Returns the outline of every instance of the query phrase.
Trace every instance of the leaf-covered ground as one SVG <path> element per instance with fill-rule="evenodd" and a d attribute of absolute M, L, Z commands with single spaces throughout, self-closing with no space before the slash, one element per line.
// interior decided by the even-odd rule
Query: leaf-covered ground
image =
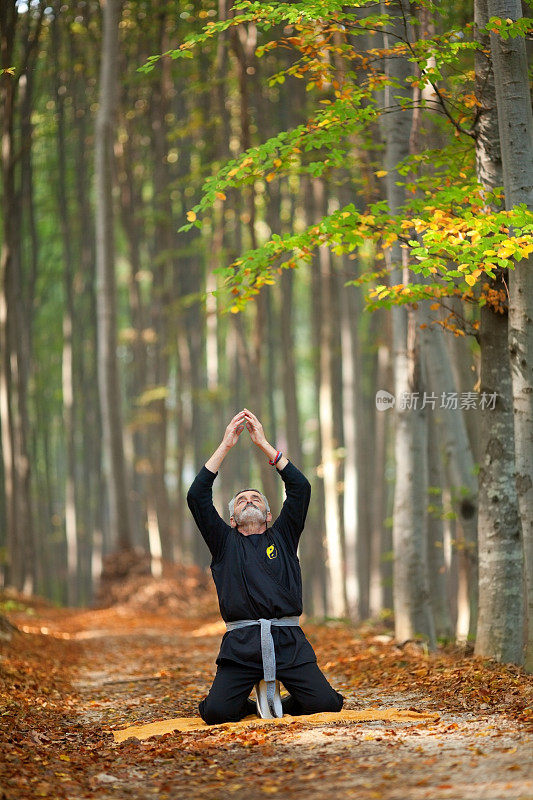
<path fill-rule="evenodd" d="M 415 723 L 367 722 L 340 722 L 312 725 L 299 721 L 282 728 L 266 724 L 246 730 L 212 727 L 192 733 L 172 733 L 142 741 L 131 739 L 116 745 L 111 731 L 133 724 L 197 714 L 197 703 L 207 693 L 215 670 L 214 662 L 223 630 L 215 606 L 202 606 L 201 615 L 181 617 L 167 611 L 152 615 L 123 605 L 103 610 L 56 609 L 37 602 L 30 613 L 23 610 L 9 612 L 9 619 L 25 631 L 2 643 L 0 664 L 1 720 L 0 796 L 1 800 L 103 798 L 208 798 L 212 800 L 262 798 L 266 796 L 321 798 L 329 794 L 341 798 L 436 798 L 499 800 L 506 798 L 533 798 L 533 734 L 531 726 L 533 679 L 517 667 L 499 665 L 452 650 L 428 655 L 416 644 L 397 646 L 386 628 L 352 627 L 339 623 L 320 625 L 302 622 L 328 680 L 346 697 L 345 708 L 380 706 L 438 711 L 439 720 Z"/>

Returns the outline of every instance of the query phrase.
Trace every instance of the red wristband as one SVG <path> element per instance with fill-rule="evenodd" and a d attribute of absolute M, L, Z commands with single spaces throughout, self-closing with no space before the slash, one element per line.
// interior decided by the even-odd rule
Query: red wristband
<path fill-rule="evenodd" d="M 275 458 L 271 460 L 269 460 L 269 464 L 273 466 L 276 465 L 281 458 L 282 456 L 282 451 L 277 451 Z"/>

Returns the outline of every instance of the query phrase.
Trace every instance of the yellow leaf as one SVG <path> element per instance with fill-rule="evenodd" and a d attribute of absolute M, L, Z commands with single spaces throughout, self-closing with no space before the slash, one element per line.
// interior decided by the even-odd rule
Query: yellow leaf
<path fill-rule="evenodd" d="M 378 177 L 383 177 L 387 175 L 389 171 L 385 170 L 378 170 L 380 171 L 376 171 L 375 174 Z"/>
<path fill-rule="evenodd" d="M 473 274 L 471 275 L 466 275 L 465 277 L 465 281 L 471 286 L 472 286 L 476 283 L 476 279 Z"/>
<path fill-rule="evenodd" d="M 193 211 L 188 211 L 187 213 L 187 217 L 188 221 L 192 221 L 191 222 L 196 220 L 196 213 Z"/>
<path fill-rule="evenodd" d="M 269 173 L 266 177 L 266 181 L 269 182 L 270 182 L 274 179 L 275 175 L 275 173 Z"/>
<path fill-rule="evenodd" d="M 438 303 L 433 303 L 430 307 L 431 310 L 438 310 L 440 308 L 440 304 Z"/>
<path fill-rule="evenodd" d="M 226 195 L 222 192 L 216 192 L 215 194 L 218 199 L 222 200 L 226 200 Z"/>
<path fill-rule="evenodd" d="M 230 308 L 230 312 L 234 314 L 239 313 L 240 310 L 238 306 L 235 305 Z"/>

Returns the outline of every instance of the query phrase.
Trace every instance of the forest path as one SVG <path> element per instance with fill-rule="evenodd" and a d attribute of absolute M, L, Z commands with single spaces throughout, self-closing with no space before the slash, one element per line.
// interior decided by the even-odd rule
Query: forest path
<path fill-rule="evenodd" d="M 208 798 L 214 800 L 261 798 L 267 796 L 321 798 L 334 793 L 338 798 L 389 799 L 447 798 L 492 800 L 533 798 L 532 738 L 521 714 L 530 681 L 516 670 L 456 656 L 428 657 L 418 646 L 396 647 L 388 634 L 342 624 L 302 625 L 329 680 L 346 698 L 344 708 L 390 707 L 439 712 L 439 719 L 419 722 L 334 722 L 316 726 L 299 719 L 285 728 L 265 724 L 244 730 L 216 726 L 184 734 L 175 732 L 141 741 L 131 738 L 117 745 L 111 732 L 131 725 L 184 716 L 197 717 L 197 703 L 207 692 L 216 668 L 214 662 L 224 627 L 215 613 L 199 618 L 182 619 L 166 615 L 143 615 L 121 607 L 102 611 L 51 610 L 26 626 L 27 631 L 53 643 L 49 656 L 58 671 L 67 666 L 70 686 L 48 691 L 58 695 L 55 716 L 47 716 L 45 727 L 38 719 L 26 714 L 19 744 L 33 750 L 31 765 L 22 754 L 15 762 L 19 773 L 2 783 L 6 800 L 37 797 L 76 798 Z M 496 703 L 507 692 L 507 706 L 498 709 Z M 39 647 L 42 660 L 47 658 L 46 648 Z"/>

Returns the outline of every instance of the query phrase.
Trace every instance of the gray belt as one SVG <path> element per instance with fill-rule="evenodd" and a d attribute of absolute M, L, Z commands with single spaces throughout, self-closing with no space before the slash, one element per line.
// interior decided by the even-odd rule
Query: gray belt
<path fill-rule="evenodd" d="M 276 665 L 274 643 L 271 631 L 271 626 L 299 626 L 299 616 L 288 616 L 286 617 L 269 619 L 261 618 L 257 620 L 248 619 L 226 622 L 226 629 L 229 631 L 253 625 L 260 625 L 261 647 L 264 678 L 267 688 L 267 699 L 268 705 L 274 715 L 274 704 L 276 673 Z"/>

